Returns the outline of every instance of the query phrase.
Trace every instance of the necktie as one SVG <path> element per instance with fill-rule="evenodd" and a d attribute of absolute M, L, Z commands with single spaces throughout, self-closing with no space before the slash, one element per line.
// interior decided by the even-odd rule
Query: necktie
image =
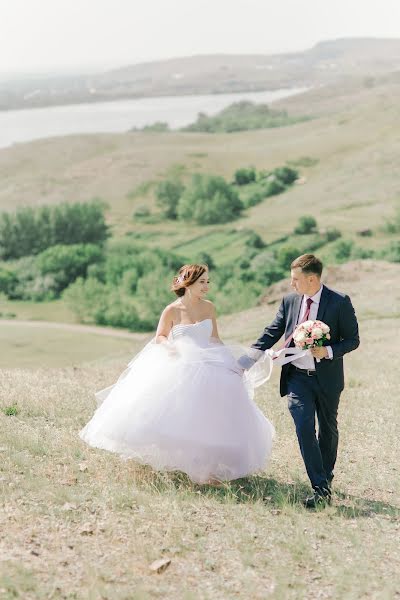
<path fill-rule="evenodd" d="M 312 298 L 307 298 L 306 303 L 306 310 L 302 318 L 299 322 L 295 327 L 294 329 L 295 330 L 297 326 L 298 325 L 308 320 L 310 313 L 311 306 L 313 302 Z M 293 337 L 294 332 L 286 339 L 284 344 L 282 348 L 284 348 L 288 347 Z"/>

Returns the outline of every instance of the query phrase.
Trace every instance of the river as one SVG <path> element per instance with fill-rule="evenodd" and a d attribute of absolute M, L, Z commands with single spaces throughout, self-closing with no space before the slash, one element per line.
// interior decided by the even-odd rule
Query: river
<path fill-rule="evenodd" d="M 19 142 L 26 142 L 42 138 L 88 133 L 110 133 L 125 132 L 134 127 L 140 128 L 158 121 L 167 122 L 171 128 L 179 128 L 195 121 L 199 112 L 214 114 L 231 104 L 243 100 L 248 100 L 258 103 L 268 103 L 303 92 L 308 88 L 292 88 L 270 91 L 184 96 L 168 96 L 60 106 L 54 107 L 5 111 L 0 112 L 0 149 Z"/>

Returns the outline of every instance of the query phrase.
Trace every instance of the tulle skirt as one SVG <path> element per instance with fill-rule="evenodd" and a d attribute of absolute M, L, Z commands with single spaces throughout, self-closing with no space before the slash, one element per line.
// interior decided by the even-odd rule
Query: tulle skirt
<path fill-rule="evenodd" d="M 270 366 L 266 364 L 244 379 L 238 367 L 233 349 L 223 345 L 209 345 L 203 348 L 186 339 L 181 339 L 171 344 L 163 345 L 150 342 L 129 365 L 116 384 L 97 394 L 100 404 L 93 417 L 80 433 L 80 437 L 91 446 L 118 453 L 125 458 L 132 458 L 157 470 L 179 470 L 185 472 L 194 482 L 203 483 L 213 480 L 233 480 L 265 469 L 271 452 L 274 429 L 252 399 L 254 387 L 270 376 Z"/>

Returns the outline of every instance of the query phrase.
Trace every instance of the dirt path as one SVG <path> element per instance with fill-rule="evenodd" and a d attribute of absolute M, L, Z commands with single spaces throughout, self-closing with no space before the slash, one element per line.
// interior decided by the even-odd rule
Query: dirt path
<path fill-rule="evenodd" d="M 0 319 L 0 327 L 4 326 L 20 326 L 36 328 L 48 328 L 59 329 L 78 333 L 95 334 L 114 337 L 133 339 L 140 341 L 145 339 L 150 335 L 147 333 L 134 333 L 127 331 L 113 328 L 76 324 L 59 323 L 57 322 L 37 321 L 10 319 Z"/>

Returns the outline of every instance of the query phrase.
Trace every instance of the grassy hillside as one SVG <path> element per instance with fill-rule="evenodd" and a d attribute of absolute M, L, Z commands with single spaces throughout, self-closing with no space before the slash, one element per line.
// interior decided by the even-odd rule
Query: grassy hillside
<path fill-rule="evenodd" d="M 3 599 L 20 598 L 24 600 L 85 598 L 116 600 L 160 598 L 195 599 L 251 598 L 280 600 L 305 598 L 392 599 L 400 594 L 400 558 L 398 540 L 400 521 L 398 376 L 392 357 L 400 352 L 398 336 L 392 336 L 388 345 L 388 333 L 398 330 L 400 298 L 398 285 L 400 265 L 364 261 L 329 270 L 327 280 L 334 287 L 351 293 L 360 321 L 361 347 L 346 358 L 347 387 L 342 397 L 339 414 L 341 436 L 332 507 L 316 513 L 306 512 L 300 501 L 309 489 L 286 402 L 278 396 L 278 373 L 256 394 L 257 403 L 274 423 L 277 432 L 271 464 L 267 471 L 256 477 L 240 480 L 220 489 L 192 485 L 184 476 L 157 474 L 105 452 L 87 448 L 76 435 L 94 411 L 93 392 L 112 383 L 126 363 L 127 349 L 113 360 L 72 368 L 3 369 L 0 405 L 0 489 L 2 508 L 0 515 L 0 594 Z M 221 327 L 224 338 L 252 340 L 273 314 L 285 284 L 277 284 L 267 291 L 263 306 L 222 319 Z M 170 566 L 161 574 L 150 571 L 151 562 L 160 558 L 171 558 Z"/>
<path fill-rule="evenodd" d="M 394 214 L 400 203 L 397 172 L 400 139 L 397 127 L 400 84 L 396 75 L 388 75 L 371 81 L 351 80 L 345 85 L 317 89 L 281 102 L 279 106 L 294 114 L 308 114 L 314 117 L 311 121 L 277 129 L 224 134 L 134 132 L 123 135 L 74 136 L 18 145 L 0 152 L 0 174 L 3 184 L 0 194 L 0 210 L 26 204 L 34 205 L 101 198 L 110 205 L 107 216 L 114 237 L 126 235 L 149 246 L 171 250 L 189 260 L 204 252 L 220 267 L 243 256 L 250 233 L 255 230 L 274 249 L 280 239 L 301 249 L 312 243 L 312 238 L 294 236 L 293 231 L 300 216 L 311 213 L 317 220 L 319 229 L 338 228 L 346 240 L 353 240 L 361 251 L 380 251 L 397 238 L 397 234 L 389 234 L 383 226 Z M 194 172 L 220 174 L 231 180 L 236 168 L 253 165 L 258 169 L 270 170 L 287 162 L 299 170 L 302 183 L 245 211 L 242 217 L 225 225 L 201 226 L 159 219 L 154 194 L 156 183 L 170 174 L 176 174 L 188 181 Z M 33 318 L 71 321 L 75 319 L 60 301 L 54 310 L 47 305 L 38 305 L 31 311 Z M 26 303 L 6 302 L 0 308 L 2 315 L 14 314 L 19 318 L 26 318 Z M 334 242 L 317 251 L 327 263 L 332 262 Z M 133 215 L 142 206 L 153 212 L 149 220 L 139 219 Z M 358 234 L 367 228 L 373 233 L 368 238 Z"/>
<path fill-rule="evenodd" d="M 188 174 L 195 171 L 216 173 L 231 178 L 235 169 L 251 164 L 260 169 L 268 169 L 305 157 L 311 157 L 317 165 L 299 168 L 307 180 L 304 185 L 253 208 L 234 227 L 254 227 L 267 239 L 290 231 L 300 214 L 313 212 L 323 226 L 334 225 L 352 233 L 358 228 L 379 225 L 391 212 L 398 197 L 396 169 L 400 141 L 397 129 L 400 84 L 382 82 L 374 88 L 353 87 L 352 92 L 339 87 L 324 91 L 313 91 L 281 103 L 292 111 L 304 112 L 305 107 L 319 119 L 279 129 L 216 135 L 185 133 L 132 133 L 121 135 L 74 136 L 18 145 L 0 152 L 0 174 L 3 184 L 0 194 L 0 209 L 11 209 L 17 205 L 83 200 L 98 196 L 110 203 L 109 218 L 116 233 L 143 232 L 156 235 L 162 245 L 173 245 L 177 236 L 189 239 L 204 232 L 203 228 L 186 227 L 177 231 L 175 224 L 146 225 L 132 221 L 133 210 L 144 204 L 152 205 L 151 193 L 147 195 L 140 194 L 141 185 L 158 180 L 172 170 Z"/>

